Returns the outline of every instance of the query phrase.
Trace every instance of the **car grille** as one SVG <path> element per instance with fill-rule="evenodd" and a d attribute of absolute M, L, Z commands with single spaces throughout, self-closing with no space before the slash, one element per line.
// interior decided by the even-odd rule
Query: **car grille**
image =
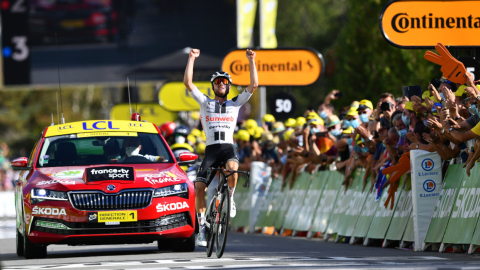
<path fill-rule="evenodd" d="M 114 194 L 106 194 L 100 191 L 90 192 L 70 192 L 69 195 L 70 201 L 75 208 L 81 210 L 106 210 L 129 209 L 139 209 L 147 207 L 151 203 L 153 190 L 136 190 L 134 191 L 125 191 Z"/>
<path fill-rule="evenodd" d="M 39 218 L 35 217 L 35 221 L 33 224 L 32 231 L 36 231 L 50 233 L 66 235 L 79 235 L 102 234 L 142 233 L 159 232 L 180 227 L 187 225 L 193 226 L 189 211 L 175 214 L 163 216 L 157 219 L 151 220 L 145 220 L 134 222 L 122 222 L 118 225 L 107 225 L 104 223 L 89 223 L 69 222 L 57 219 L 43 218 Z M 49 228 L 38 226 L 38 221 L 44 221 L 60 223 L 71 229 L 63 229 Z M 163 225 L 159 225 L 163 220 L 169 220 L 168 224 Z"/>

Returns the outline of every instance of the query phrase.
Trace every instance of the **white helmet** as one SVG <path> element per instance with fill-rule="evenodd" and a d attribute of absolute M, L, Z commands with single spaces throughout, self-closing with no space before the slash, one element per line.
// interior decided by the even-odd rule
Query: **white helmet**
<path fill-rule="evenodd" d="M 226 98 L 229 93 L 230 87 L 231 83 L 232 85 L 232 80 L 230 75 L 226 72 L 222 71 L 218 72 L 218 71 L 213 74 L 211 79 L 212 89 L 215 95 L 220 97 L 222 98 Z M 219 78 L 220 77 L 226 78 L 229 82 L 229 83 L 226 87 L 226 91 L 225 95 L 221 96 L 217 95 L 215 92 L 214 83 L 215 79 Z"/>

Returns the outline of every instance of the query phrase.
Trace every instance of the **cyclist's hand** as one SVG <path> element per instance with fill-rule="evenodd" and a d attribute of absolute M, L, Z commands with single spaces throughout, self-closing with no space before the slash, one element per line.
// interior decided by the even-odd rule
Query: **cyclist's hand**
<path fill-rule="evenodd" d="M 191 49 L 190 54 L 189 53 L 190 58 L 195 58 L 199 57 L 200 53 L 200 50 L 198 49 Z"/>
<path fill-rule="evenodd" d="M 250 61 L 250 59 L 253 60 L 255 59 L 256 53 L 253 51 L 249 49 L 247 49 L 246 54 L 247 57 Z"/>

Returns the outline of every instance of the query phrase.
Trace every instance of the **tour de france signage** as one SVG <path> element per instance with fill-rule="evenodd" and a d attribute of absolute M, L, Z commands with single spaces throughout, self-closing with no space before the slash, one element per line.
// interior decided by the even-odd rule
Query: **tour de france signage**
<path fill-rule="evenodd" d="M 381 31 L 386 40 L 395 46 L 402 48 L 431 48 L 440 42 L 446 46 L 459 47 L 475 47 L 480 46 L 480 35 L 478 34 L 480 29 L 480 1 L 392 1 L 386 5 L 380 15 L 379 22 Z"/>
<path fill-rule="evenodd" d="M 324 71 L 324 62 L 321 54 L 315 50 L 310 48 L 282 48 L 280 49 L 254 49 L 256 56 L 255 60 L 260 86 L 304 86 L 312 84 L 320 78 Z M 250 84 L 249 63 L 244 49 L 230 51 L 225 57 L 222 64 L 222 70 L 230 74 L 235 85 L 246 86 Z"/>

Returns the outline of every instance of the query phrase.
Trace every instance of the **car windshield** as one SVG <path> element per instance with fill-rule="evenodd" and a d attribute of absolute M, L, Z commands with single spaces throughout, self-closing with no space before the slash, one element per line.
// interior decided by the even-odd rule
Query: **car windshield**
<path fill-rule="evenodd" d="M 100 136 L 90 137 L 76 134 L 48 137 L 44 140 L 37 163 L 37 167 L 77 166 L 107 164 L 120 164 L 169 163 L 174 162 L 166 146 L 158 134 L 142 133 L 135 133 L 135 136 Z"/>

